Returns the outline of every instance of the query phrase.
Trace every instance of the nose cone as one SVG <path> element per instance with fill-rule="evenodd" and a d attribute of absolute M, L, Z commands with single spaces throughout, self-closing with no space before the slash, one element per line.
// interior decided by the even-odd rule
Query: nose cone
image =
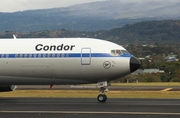
<path fill-rule="evenodd" d="M 130 60 L 130 69 L 131 73 L 135 71 L 139 68 L 141 64 L 139 60 L 134 57 L 131 57 Z"/>

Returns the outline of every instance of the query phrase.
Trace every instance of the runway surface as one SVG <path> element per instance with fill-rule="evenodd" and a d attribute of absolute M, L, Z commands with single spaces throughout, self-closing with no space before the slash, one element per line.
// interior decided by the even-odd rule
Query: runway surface
<path fill-rule="evenodd" d="M 127 118 L 151 118 L 149 117 L 156 118 L 180 118 L 180 99 L 108 99 L 106 103 L 100 103 L 94 98 L 95 99 L 67 98 L 0 98 L 0 118 L 7 118 L 11 117 L 16 118 L 59 118 L 63 117 L 68 118 L 74 117 L 72 118 L 90 118 L 94 117 L 103 118 L 120 118 L 118 117 Z"/>
<path fill-rule="evenodd" d="M 180 86 L 109 86 L 108 88 L 111 90 L 120 90 L 124 91 L 122 90 L 129 91 L 127 90 L 134 91 L 159 91 L 167 89 L 167 88 L 171 88 L 170 91 L 180 91 Z M 75 85 L 77 86 L 71 85 L 54 85 L 52 88 L 52 90 L 98 90 L 100 89 L 96 86 L 80 85 Z M 50 88 L 50 86 L 46 85 L 39 86 L 37 85 L 18 85 L 17 90 L 49 90 Z"/>

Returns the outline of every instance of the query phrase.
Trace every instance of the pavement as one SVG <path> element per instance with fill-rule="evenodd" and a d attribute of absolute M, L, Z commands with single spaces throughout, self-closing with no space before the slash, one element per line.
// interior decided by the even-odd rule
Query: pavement
<path fill-rule="evenodd" d="M 128 118 L 163 118 L 180 118 L 180 99 L 108 99 L 107 102 L 103 103 L 99 103 L 96 99 L 92 98 L 37 98 L 9 98 L 1 97 L 0 100 L 0 118 L 62 118 L 90 118 L 94 117 L 103 118 L 110 118 L 108 117 L 115 118 L 123 117 Z"/>
<path fill-rule="evenodd" d="M 180 86 L 108 86 L 109 90 L 116 90 L 120 91 L 118 90 L 125 91 L 161 91 L 165 90 L 170 91 L 180 91 Z M 96 86 L 82 85 L 55 85 L 50 89 L 55 90 L 98 90 L 100 89 Z M 50 84 L 49 86 L 47 85 L 18 85 L 17 88 L 17 90 L 49 90 L 50 88 Z"/>

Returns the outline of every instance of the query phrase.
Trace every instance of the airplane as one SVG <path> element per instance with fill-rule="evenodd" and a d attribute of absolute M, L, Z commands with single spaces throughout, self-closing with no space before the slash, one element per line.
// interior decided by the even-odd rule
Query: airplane
<path fill-rule="evenodd" d="M 6 92 L 15 90 L 17 86 L 15 85 L 50 85 L 51 88 L 54 85 L 67 85 L 88 84 L 97 83 L 100 90 L 100 93 L 96 99 L 100 102 L 104 102 L 108 99 L 104 92 L 108 91 L 107 86 L 110 86 L 110 81 L 114 80 L 129 74 L 137 70 L 140 66 L 140 61 L 121 46 L 112 42 L 107 41 L 99 39 L 85 38 L 36 38 L 32 39 L 30 38 L 18 39 L 13 35 L 14 39 L 0 39 L 0 92 Z"/>

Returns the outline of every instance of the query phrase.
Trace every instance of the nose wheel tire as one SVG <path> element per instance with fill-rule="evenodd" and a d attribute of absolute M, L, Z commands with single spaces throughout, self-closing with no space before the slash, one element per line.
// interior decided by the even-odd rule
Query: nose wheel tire
<path fill-rule="evenodd" d="M 105 102 L 107 100 L 107 96 L 104 94 L 99 94 L 97 98 L 98 101 L 101 102 Z"/>

